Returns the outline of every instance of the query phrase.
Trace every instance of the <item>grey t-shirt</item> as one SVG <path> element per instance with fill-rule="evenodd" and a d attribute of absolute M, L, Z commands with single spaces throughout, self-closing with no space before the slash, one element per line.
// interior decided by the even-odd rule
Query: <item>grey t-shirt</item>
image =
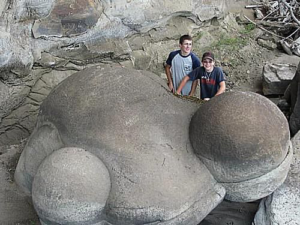
<path fill-rule="evenodd" d="M 196 55 L 192 53 L 186 56 L 183 56 L 179 53 L 182 51 L 178 50 L 170 53 L 166 63 L 171 66 L 171 70 L 173 82 L 173 84 L 175 91 L 176 91 L 182 79 L 194 69 L 200 66 L 201 65 L 200 61 Z M 187 95 L 191 92 L 192 81 L 188 81 L 182 90 L 181 94 L 183 95 Z"/>

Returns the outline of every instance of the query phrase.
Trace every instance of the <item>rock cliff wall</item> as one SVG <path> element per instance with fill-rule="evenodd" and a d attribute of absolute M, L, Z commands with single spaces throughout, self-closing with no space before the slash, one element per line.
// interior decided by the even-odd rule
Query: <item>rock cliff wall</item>
<path fill-rule="evenodd" d="M 5 0 L 0 3 L 1 18 L 0 23 L 0 47 L 1 51 L 0 62 L 0 145 L 18 143 L 20 139 L 28 137 L 34 127 L 40 104 L 54 86 L 73 73 L 95 64 L 102 63 L 117 63 L 127 67 L 149 70 L 159 75 L 163 74 L 163 64 L 169 52 L 177 48 L 179 36 L 188 33 L 195 37 L 199 31 L 210 25 L 212 21 L 219 21 L 229 9 L 234 6 L 237 1 L 213 0 L 193 0 L 179 1 L 161 0 L 157 1 L 143 0 L 112 1 L 100 0 L 96 1 L 76 0 Z"/>

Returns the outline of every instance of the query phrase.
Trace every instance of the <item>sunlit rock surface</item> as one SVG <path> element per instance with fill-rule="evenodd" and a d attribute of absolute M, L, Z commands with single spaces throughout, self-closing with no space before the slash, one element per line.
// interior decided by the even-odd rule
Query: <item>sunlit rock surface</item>
<path fill-rule="evenodd" d="M 288 123 L 284 115 L 275 104 L 263 96 L 249 92 L 228 92 L 215 97 L 207 103 L 200 107 L 193 117 L 190 126 L 190 136 L 192 144 L 197 154 L 213 175 L 217 181 L 221 183 L 227 189 L 226 197 L 228 200 L 246 202 L 257 200 L 270 194 L 283 183 L 287 175 L 292 158 L 292 152 Z"/>
<path fill-rule="evenodd" d="M 70 147 L 83 149 L 89 152 L 102 161 L 109 172 L 111 184 L 109 196 L 105 200 L 105 207 L 99 215 L 88 221 L 83 218 L 77 220 L 93 223 L 107 221 L 113 224 L 197 224 L 217 205 L 221 202 L 225 194 L 224 188 L 217 183 L 201 161 L 194 154 L 189 139 L 188 130 L 191 116 L 200 105 L 177 98 L 167 91 L 167 86 L 155 75 L 149 72 L 132 70 L 121 67 L 109 67 L 94 67 L 75 74 L 68 78 L 55 88 L 42 104 L 37 125 L 26 146 L 20 158 L 15 175 L 16 182 L 27 195 L 35 194 L 32 190 L 39 190 L 35 205 L 40 218 L 45 222 L 63 224 L 68 220 L 58 219 L 69 217 L 52 213 L 52 208 L 43 206 L 42 202 L 47 199 L 57 205 L 69 199 L 75 184 L 66 180 L 58 197 L 56 192 L 44 192 L 38 188 L 44 186 L 43 174 L 50 174 L 40 166 L 42 162 L 65 147 Z M 68 166 L 68 160 L 62 160 L 53 165 L 58 168 Z M 55 182 L 65 175 L 60 174 L 57 179 L 53 173 L 46 179 Z M 73 161 L 80 169 L 90 166 L 82 162 Z M 73 211 L 73 206 L 78 205 L 74 195 L 76 204 L 68 204 L 66 212 Z M 70 177 L 69 181 L 81 180 L 80 176 Z M 98 176 L 96 171 L 88 174 L 93 182 L 93 176 Z M 92 198 L 85 203 L 89 206 L 94 205 Z M 49 159 L 47 166 L 52 171 Z M 74 221 L 71 217 L 69 222 Z"/>
<path fill-rule="evenodd" d="M 145 0 L 131 1 L 117 1 L 47 0 L 23 0 L 13 1 L 3 0 L 0 4 L 0 11 L 2 15 L 0 19 L 0 47 L 1 53 L 0 60 L 1 82 L 11 93 L 7 99 L 8 104 L 0 106 L 0 137 L 0 145 L 16 144 L 23 138 L 27 138 L 32 131 L 40 103 L 54 87 L 48 84 L 49 75 L 62 80 L 69 75 L 88 66 L 92 66 L 99 63 L 116 63 L 130 67 L 151 71 L 159 75 L 163 73 L 163 63 L 170 51 L 178 47 L 178 38 L 182 35 L 188 33 L 194 35 L 212 19 L 216 21 L 222 18 L 228 8 L 232 6 L 235 0 L 227 1 L 223 0 L 201 1 L 190 0 L 185 2 L 164 0 L 156 1 Z"/>
<path fill-rule="evenodd" d="M 299 131 L 292 139 L 294 154 L 292 164 L 286 180 L 273 194 L 263 199 L 260 204 L 258 212 L 257 212 L 254 220 L 254 224 L 256 225 L 283 224 L 300 224 L 300 190 L 299 188 L 300 180 L 300 133 Z"/>
<path fill-rule="evenodd" d="M 49 15 L 45 18 L 35 21 L 33 28 L 33 34 L 35 38 L 43 36 L 69 36 L 73 34 L 80 34 L 95 26 L 102 12 L 102 8 L 98 1 L 84 0 L 58 0 L 55 4 Z"/>

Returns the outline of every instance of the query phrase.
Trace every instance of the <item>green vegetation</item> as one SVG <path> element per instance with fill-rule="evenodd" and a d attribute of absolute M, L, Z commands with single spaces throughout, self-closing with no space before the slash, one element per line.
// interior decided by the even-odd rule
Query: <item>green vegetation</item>
<path fill-rule="evenodd" d="M 229 50 L 238 50 L 243 47 L 247 45 L 248 43 L 249 38 L 251 38 L 251 32 L 257 27 L 253 24 L 248 24 L 244 26 L 244 29 L 240 30 L 238 33 L 238 35 L 233 36 L 226 34 L 223 36 L 219 36 L 219 39 L 213 43 L 212 44 L 210 47 L 217 50 L 225 48 Z"/>
<path fill-rule="evenodd" d="M 237 37 L 227 37 L 221 38 L 213 43 L 212 44 L 210 47 L 214 50 L 220 50 L 225 48 L 228 50 L 238 50 L 243 47 L 247 44 L 247 40 L 244 38 L 239 36 Z"/>
<path fill-rule="evenodd" d="M 229 46 L 233 47 L 234 48 L 241 46 L 239 45 L 243 45 L 243 47 L 246 43 L 246 42 L 243 38 L 239 37 L 236 37 L 232 38 L 223 38 L 217 41 L 215 44 L 216 47 Z"/>
<path fill-rule="evenodd" d="M 202 38 L 204 34 L 204 32 L 200 32 L 196 34 L 193 38 L 193 42 L 196 42 Z"/>
<path fill-rule="evenodd" d="M 251 23 L 248 24 L 243 27 L 246 28 L 239 33 L 243 34 L 248 34 L 257 27 L 253 24 Z"/>

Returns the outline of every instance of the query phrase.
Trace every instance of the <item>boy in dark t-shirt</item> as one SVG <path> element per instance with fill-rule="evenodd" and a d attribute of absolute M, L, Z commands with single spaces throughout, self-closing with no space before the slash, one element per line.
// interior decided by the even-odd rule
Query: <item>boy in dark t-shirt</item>
<path fill-rule="evenodd" d="M 221 68 L 219 67 L 215 67 L 215 62 L 213 53 L 209 52 L 205 52 L 203 55 L 202 60 L 203 67 L 199 67 L 194 70 L 184 77 L 178 88 L 176 92 L 178 94 L 180 94 L 181 89 L 185 86 L 186 82 L 191 81 L 189 80 L 194 81 L 198 79 L 200 80 L 200 98 L 204 100 L 208 100 L 211 98 L 224 92 L 226 87 L 225 82 L 225 77 Z M 197 85 L 193 85 L 191 93 L 193 94 L 195 90 L 196 86 Z"/>

